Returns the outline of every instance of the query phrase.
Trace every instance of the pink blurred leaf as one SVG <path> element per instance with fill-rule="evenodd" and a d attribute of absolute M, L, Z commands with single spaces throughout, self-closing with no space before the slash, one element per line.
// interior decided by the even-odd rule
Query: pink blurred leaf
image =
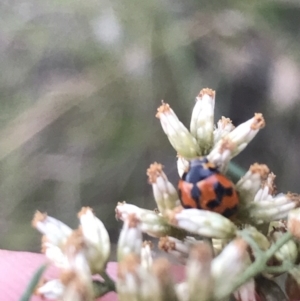
<path fill-rule="evenodd" d="M 30 281 L 40 266 L 48 262 L 47 261 L 44 255 L 40 254 L 25 252 L 17 252 L 4 250 L 0 250 L 0 278 L 1 300 L 12 301 L 19 301 L 22 296 L 28 287 Z M 45 272 L 43 276 L 47 281 L 58 277 L 59 273 L 57 269 L 50 266 Z M 182 266 L 175 266 L 171 268 L 176 281 L 182 281 L 184 276 L 184 270 Z M 117 262 L 109 262 L 107 268 L 107 272 L 112 279 L 116 280 L 117 274 Z M 115 292 L 111 292 L 98 299 L 102 301 L 117 301 L 117 296 Z M 46 301 L 37 296 L 32 296 L 30 301 Z"/>

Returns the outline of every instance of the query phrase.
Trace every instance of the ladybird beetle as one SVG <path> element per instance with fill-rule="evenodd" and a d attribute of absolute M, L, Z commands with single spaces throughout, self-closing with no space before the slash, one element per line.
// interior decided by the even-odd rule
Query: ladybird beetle
<path fill-rule="evenodd" d="M 195 159 L 190 162 L 189 170 L 184 173 L 178 184 L 179 195 L 181 203 L 184 208 L 195 208 L 207 210 L 219 213 L 226 217 L 232 217 L 236 212 L 239 201 L 237 193 L 232 182 L 224 175 L 219 171 L 215 165 L 209 162 L 207 158 L 202 158 L 200 159 Z"/>

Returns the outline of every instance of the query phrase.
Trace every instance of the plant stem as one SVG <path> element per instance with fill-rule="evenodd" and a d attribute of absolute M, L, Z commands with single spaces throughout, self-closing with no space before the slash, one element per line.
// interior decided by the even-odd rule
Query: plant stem
<path fill-rule="evenodd" d="M 256 258 L 257 257 L 262 256 L 263 252 L 255 241 L 247 231 L 248 230 L 244 230 L 242 231 L 241 231 L 237 234 L 240 236 L 245 240 L 252 249 Z"/>
<path fill-rule="evenodd" d="M 283 273 L 288 271 L 295 265 L 291 264 L 293 263 L 287 262 L 279 266 L 267 266 L 264 271 L 268 273 Z"/>
<path fill-rule="evenodd" d="M 104 271 L 100 273 L 101 277 L 104 279 L 105 283 L 109 289 L 109 291 L 113 291 L 116 292 L 116 289 L 114 280 L 111 278 L 110 277 L 106 272 L 107 271 Z"/>
<path fill-rule="evenodd" d="M 93 281 L 93 286 L 94 294 L 95 298 L 101 297 L 105 295 L 105 294 L 114 291 L 112 292 L 116 292 L 116 289 L 114 280 L 110 278 L 110 276 L 106 273 L 105 269 L 104 271 L 100 273 L 100 274 L 104 281 L 94 280 Z"/>
<path fill-rule="evenodd" d="M 236 282 L 231 285 L 229 285 L 227 289 L 222 292 L 221 291 L 217 297 L 217 299 L 222 299 L 228 297 L 231 293 L 235 291 L 242 285 L 260 273 L 264 271 L 268 268 L 267 263 L 269 260 L 276 252 L 278 250 L 287 242 L 293 237 L 291 233 L 287 232 L 279 238 L 268 250 L 260 254 L 259 255 L 255 260 L 242 274 L 238 276 Z"/>

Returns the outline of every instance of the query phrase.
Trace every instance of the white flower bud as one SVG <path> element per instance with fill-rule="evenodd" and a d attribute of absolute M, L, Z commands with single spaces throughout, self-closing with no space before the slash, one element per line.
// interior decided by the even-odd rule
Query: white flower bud
<path fill-rule="evenodd" d="M 118 261 L 122 261 L 128 254 L 134 254 L 139 256 L 141 251 L 142 245 L 142 234 L 140 221 L 138 219 L 134 214 L 130 214 L 124 221 L 123 227 L 120 234 L 118 244 L 118 249 L 117 253 Z"/>
<path fill-rule="evenodd" d="M 298 257 L 298 249 L 297 245 L 294 240 L 288 240 L 274 255 L 275 260 L 276 258 L 275 264 L 281 263 L 285 264 L 288 262 L 293 263 L 291 264 L 295 263 Z M 287 225 L 286 221 L 281 221 L 271 222 L 269 226 L 269 231 L 268 235 L 271 243 L 276 243 L 287 231 Z"/>
<path fill-rule="evenodd" d="M 188 287 L 189 295 L 190 296 L 189 301 L 205 301 L 212 300 L 212 296 L 214 284 L 214 281 L 211 274 L 211 264 L 213 256 L 211 246 L 205 243 L 200 243 L 195 245 L 191 251 L 186 267 L 186 275 Z M 201 281 L 198 280 L 201 279 Z"/>
<path fill-rule="evenodd" d="M 214 145 L 220 140 L 223 138 L 235 128 L 230 119 L 223 116 L 222 117 L 219 121 L 218 120 L 217 127 L 214 131 Z"/>
<path fill-rule="evenodd" d="M 119 263 L 118 270 L 117 288 L 118 296 L 119 301 L 128 301 L 137 300 L 142 301 L 161 300 L 161 291 L 159 282 L 157 278 L 152 273 L 145 269 L 140 265 L 140 261 L 138 256 L 131 254 L 126 257 Z"/>
<path fill-rule="evenodd" d="M 296 208 L 298 209 L 291 210 L 288 214 L 288 219 L 287 226 L 289 233 L 290 231 L 292 235 L 299 240 L 300 238 L 300 208 Z"/>
<path fill-rule="evenodd" d="M 214 118 L 215 91 L 207 88 L 201 90 L 197 98 L 196 99 L 196 103 L 193 110 L 191 119 L 190 128 L 191 133 L 197 140 L 200 150 L 199 156 L 203 156 L 207 154 L 212 147 L 213 143 Z"/>
<path fill-rule="evenodd" d="M 276 176 L 272 173 L 269 173 L 267 178 L 263 184 L 262 183 L 261 189 L 259 189 L 255 196 L 254 201 L 254 202 L 258 202 L 264 200 L 271 200 L 276 190 L 276 188 L 274 182 Z"/>
<path fill-rule="evenodd" d="M 178 299 L 175 289 L 172 274 L 171 268 L 170 264 L 166 258 L 159 258 L 154 261 L 152 266 L 151 271 L 154 276 L 158 281 L 160 290 L 160 295 L 161 299 L 159 300 L 168 300 L 177 301 Z M 156 299 L 152 299 L 150 300 L 154 300 Z"/>
<path fill-rule="evenodd" d="M 178 258 L 183 262 L 188 256 L 191 243 L 187 240 L 183 241 L 170 236 L 166 236 L 160 238 L 158 246 L 159 248 L 167 253 L 171 254 Z"/>
<path fill-rule="evenodd" d="M 229 160 L 231 159 L 242 151 L 255 136 L 258 132 L 265 124 L 262 114 L 256 114 L 253 118 L 244 123 L 240 125 L 230 132 L 215 144 L 213 148 L 207 157 L 209 161 L 217 165 L 222 172 L 226 171 Z"/>
<path fill-rule="evenodd" d="M 43 299 L 55 300 L 59 300 L 62 298 L 65 288 L 60 279 L 55 279 L 48 281 L 37 287 L 37 288 L 35 291 L 35 295 L 37 295 L 41 297 Z"/>
<path fill-rule="evenodd" d="M 164 214 L 165 210 L 174 208 L 180 205 L 180 201 L 179 200 L 177 191 L 173 185 L 169 182 L 167 177 L 162 169 L 163 167 L 162 165 L 155 162 L 154 164 L 151 164 L 147 171 L 148 179 L 149 182 L 152 186 L 154 197 L 160 213 Z"/>
<path fill-rule="evenodd" d="M 266 165 L 262 164 L 254 163 L 256 164 L 251 165 L 249 169 L 245 175 L 238 181 L 236 185 L 236 189 L 239 193 L 240 202 L 242 206 L 246 206 L 250 203 L 254 201 L 255 196 L 261 187 L 263 182 L 267 179 L 269 173 L 269 169 Z"/>
<path fill-rule="evenodd" d="M 71 233 L 72 233 L 72 229 L 60 221 L 54 218 L 49 216 L 45 213 L 40 213 L 42 212 L 37 211 L 34 216 L 32 223 L 33 227 L 34 227 L 40 232 L 45 235 L 46 235 L 47 239 L 48 242 L 54 245 L 59 246 L 63 245 L 66 240 Z"/>
<path fill-rule="evenodd" d="M 298 249 L 296 243 L 292 240 L 290 240 L 279 249 L 274 255 L 276 259 L 280 262 L 284 262 L 288 261 L 294 264 L 298 256 Z"/>
<path fill-rule="evenodd" d="M 188 170 L 189 166 L 189 161 L 185 159 L 179 155 L 176 157 L 178 157 L 177 162 L 177 167 L 178 173 L 180 178 L 182 178 L 183 174 Z"/>
<path fill-rule="evenodd" d="M 80 218 L 81 229 L 86 247 L 87 256 L 89 261 L 90 266 L 93 273 L 99 273 L 104 269 L 110 254 L 110 241 L 108 233 L 103 223 L 93 214 L 92 209 L 88 207 L 84 207 L 78 214 L 79 220 Z"/>
<path fill-rule="evenodd" d="M 177 227 L 185 230 L 192 233 L 207 237 L 218 238 L 229 238 L 233 237 L 236 233 L 236 226 L 228 219 L 219 214 L 210 211 L 195 209 L 188 209 L 176 208 L 175 210 L 168 212 L 168 217 L 169 223 Z"/>
<path fill-rule="evenodd" d="M 176 115 L 173 111 L 168 104 L 163 103 L 158 109 L 156 117 L 160 119 L 161 125 L 171 144 L 178 153 L 182 156 L 186 158 L 192 158 L 197 157 L 199 150 L 196 139 L 192 136 L 186 127 L 181 123 Z"/>
<path fill-rule="evenodd" d="M 261 201 L 251 203 L 248 209 L 248 213 L 249 215 L 255 223 L 260 223 L 283 219 L 286 218 L 291 210 L 299 206 L 299 196 L 294 194 L 289 193 L 287 194 L 279 194 L 274 197 L 269 197 L 265 200 L 259 200 Z"/>
<path fill-rule="evenodd" d="M 220 140 L 213 148 L 207 157 L 208 161 L 216 165 L 221 172 L 224 173 L 226 172 L 228 164 L 231 158 L 232 153 L 236 148 L 236 144 L 231 141 L 226 135 L 225 137 Z"/>
<path fill-rule="evenodd" d="M 34 216 L 32 221 L 32 225 L 40 232 L 44 234 L 42 240 L 42 251 L 51 262 L 56 266 L 60 268 L 64 267 L 68 264 L 68 260 L 62 250 L 67 240 L 72 233 L 72 229 L 60 221 L 52 217 L 51 217 L 44 213 L 37 211 Z"/>
<path fill-rule="evenodd" d="M 153 263 L 152 251 L 153 245 L 151 241 L 144 241 L 142 246 L 141 253 L 141 266 L 145 269 L 150 270 L 151 267 Z"/>
<path fill-rule="evenodd" d="M 169 224 L 165 218 L 158 214 L 153 211 L 149 211 L 147 212 L 143 212 L 141 215 L 141 220 L 142 232 L 146 233 L 151 236 L 156 237 L 160 237 L 168 235 L 177 234 L 181 236 L 183 235 L 179 233 L 178 231 Z"/>
<path fill-rule="evenodd" d="M 138 206 L 124 202 L 118 202 L 118 203 L 115 209 L 116 217 L 116 218 L 121 220 L 123 221 L 127 219 L 129 215 L 134 214 L 136 215 L 139 220 L 141 214 L 145 211 L 149 211 L 150 210 L 143 209 L 138 207 Z"/>
<path fill-rule="evenodd" d="M 224 248 L 229 242 L 231 240 L 225 239 L 219 239 L 213 238 L 212 240 L 212 244 L 215 256 L 219 255 Z"/>
<path fill-rule="evenodd" d="M 125 220 L 129 214 L 134 213 L 141 223 L 141 228 L 142 232 L 146 233 L 151 236 L 156 237 L 160 237 L 173 234 L 173 236 L 185 236 L 180 231 L 168 224 L 167 220 L 162 216 L 154 211 L 143 209 L 131 204 L 123 203 L 118 203 L 118 204 L 115 210 L 116 212 L 116 217 L 122 219 L 120 220 Z"/>
<path fill-rule="evenodd" d="M 63 295 L 62 300 L 83 301 L 94 301 L 94 296 L 92 282 L 92 278 L 91 274 L 87 260 L 85 256 L 82 252 L 76 250 L 73 245 L 69 245 L 67 253 L 70 254 L 69 260 L 70 266 L 68 270 L 63 270 L 60 276 L 60 279 L 65 288 Z"/>
<path fill-rule="evenodd" d="M 215 286 L 214 293 L 217 300 L 219 295 L 224 295 L 224 292 L 227 292 L 229 287 L 231 287 L 237 280 L 241 274 L 245 269 L 251 262 L 247 250 L 248 246 L 246 242 L 241 239 L 235 239 L 229 244 L 225 247 L 221 254 L 216 257 L 212 262 L 211 271 L 215 282 Z M 226 281 L 224 281 L 224 275 L 226 275 Z"/>
<path fill-rule="evenodd" d="M 60 247 L 54 245 L 48 242 L 47 243 L 47 238 L 45 235 L 42 240 L 42 251 L 45 255 L 56 267 L 61 268 L 65 268 L 67 265 L 68 267 L 68 260 L 66 256 Z"/>
<path fill-rule="evenodd" d="M 235 156 L 243 150 L 248 144 L 256 135 L 260 129 L 262 129 L 265 125 L 265 121 L 262 114 L 258 113 L 256 113 L 253 118 L 241 124 L 229 133 L 226 137 L 232 141 L 232 143 L 235 143 L 237 147 L 233 152 L 231 158 Z"/>
<path fill-rule="evenodd" d="M 180 283 L 175 285 L 175 290 L 179 300 L 182 301 L 188 301 L 190 300 L 188 284 L 187 282 L 182 282 Z"/>

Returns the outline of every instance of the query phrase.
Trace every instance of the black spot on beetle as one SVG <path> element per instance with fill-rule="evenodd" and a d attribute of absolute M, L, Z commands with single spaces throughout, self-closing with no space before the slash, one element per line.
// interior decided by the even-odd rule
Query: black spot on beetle
<path fill-rule="evenodd" d="M 209 203 L 208 201 L 206 206 L 211 209 L 213 209 L 219 206 L 220 205 L 220 201 L 216 200 L 210 200 Z"/>
<path fill-rule="evenodd" d="M 226 217 L 227 217 L 227 218 L 232 216 L 233 215 L 237 212 L 237 206 L 232 207 L 234 208 L 228 208 L 221 214 Z"/>
<path fill-rule="evenodd" d="M 195 185 L 193 185 L 193 188 L 191 190 L 191 195 L 193 199 L 195 202 L 197 208 L 200 209 L 201 209 L 200 199 L 201 197 L 201 192 L 199 188 Z"/>
<path fill-rule="evenodd" d="M 216 195 L 216 200 L 220 201 L 219 202 L 219 204 L 222 200 L 223 196 L 224 196 L 226 191 L 224 187 L 218 182 L 216 182 L 215 184 L 214 182 L 213 188 L 214 186 L 214 191 Z"/>

